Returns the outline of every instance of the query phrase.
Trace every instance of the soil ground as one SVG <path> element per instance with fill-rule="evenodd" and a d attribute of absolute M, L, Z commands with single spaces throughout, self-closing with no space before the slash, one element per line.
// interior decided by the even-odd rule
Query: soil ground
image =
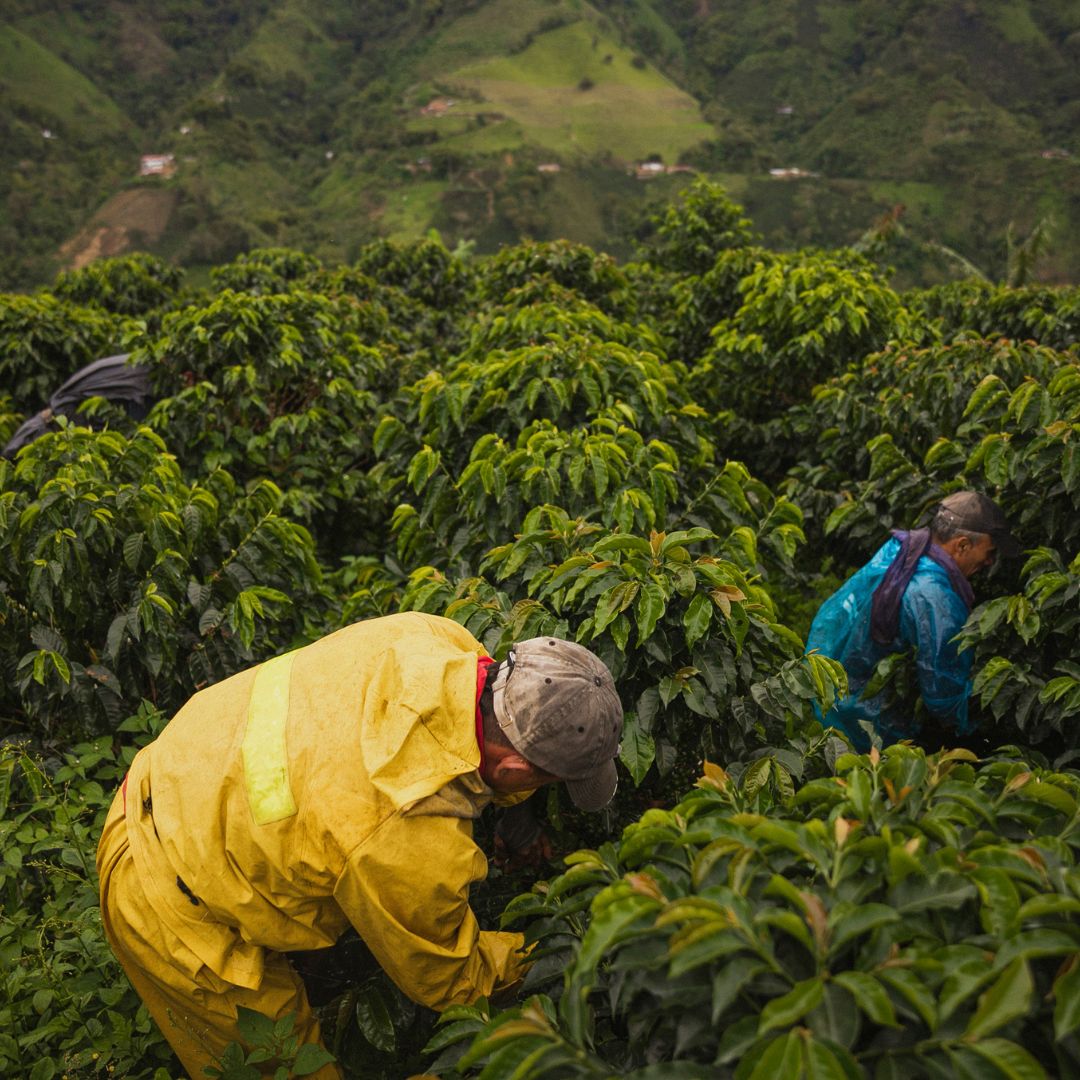
<path fill-rule="evenodd" d="M 80 269 L 97 258 L 117 256 L 146 245 L 156 243 L 165 232 L 178 198 L 178 192 L 171 188 L 154 188 L 142 186 L 120 192 L 108 200 L 94 215 L 88 224 L 61 248 L 60 255 L 65 269 Z"/>

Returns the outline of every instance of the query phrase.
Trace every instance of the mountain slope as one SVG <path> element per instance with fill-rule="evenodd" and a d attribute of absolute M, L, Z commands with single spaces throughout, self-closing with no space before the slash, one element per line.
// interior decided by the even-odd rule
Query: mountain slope
<path fill-rule="evenodd" d="M 1055 245 L 1038 270 L 1047 280 L 1080 278 L 1080 8 L 1073 0 L 761 0 L 434 0 L 302 3 L 298 0 L 117 0 L 96 20 L 80 5 L 0 0 L 0 72 L 0 104 L 0 242 L 0 279 L 9 286 L 46 278 L 62 239 L 68 259 L 88 250 L 101 226 L 73 236 L 107 196 L 134 182 L 138 152 L 173 151 L 179 168 L 174 179 L 141 181 L 170 190 L 174 209 L 154 249 L 193 266 L 220 261 L 251 245 L 292 244 L 333 260 L 378 234 L 406 240 L 437 226 L 450 244 L 469 239 L 484 251 L 519 237 L 569 235 L 626 256 L 643 211 L 686 180 L 654 168 L 647 183 L 626 173 L 645 158 L 685 162 L 722 179 L 746 205 L 770 244 L 851 243 L 885 214 L 907 227 L 907 246 L 890 254 L 906 280 L 935 280 L 954 271 L 939 253 L 953 247 L 994 277 L 1004 272 L 1008 226 L 1025 235 L 1041 218 L 1053 218 Z M 60 155 L 39 134 L 50 123 L 80 131 Z M 802 170 L 777 180 L 769 169 Z"/>

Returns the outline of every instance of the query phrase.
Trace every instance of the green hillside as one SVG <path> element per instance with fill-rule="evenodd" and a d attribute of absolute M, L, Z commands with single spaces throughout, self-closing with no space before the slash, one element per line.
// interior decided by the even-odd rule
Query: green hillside
<path fill-rule="evenodd" d="M 480 107 L 493 109 L 518 128 L 521 145 L 529 142 L 570 159 L 606 154 L 628 162 L 654 154 L 671 161 L 712 134 L 712 127 L 701 118 L 699 104 L 649 65 L 635 67 L 631 51 L 597 32 L 592 23 L 582 20 L 538 36 L 524 51 L 511 57 L 502 57 L 460 68 L 447 77 L 452 87 L 479 98 Z"/>
<path fill-rule="evenodd" d="M 12 27 L 0 27 L 0 92 L 10 107 L 23 111 L 40 110 L 43 117 L 51 117 L 73 136 L 87 133 L 107 137 L 122 132 L 125 126 L 125 117 L 118 107 L 92 81 L 31 38 Z"/>
<path fill-rule="evenodd" d="M 208 265 L 260 244 L 292 244 L 332 260 L 381 235 L 409 240 L 438 227 L 448 242 L 471 241 L 483 252 L 520 238 L 569 236 L 629 257 L 648 208 L 669 199 L 686 177 L 630 178 L 626 171 L 646 159 L 690 166 L 725 182 L 745 203 L 769 246 L 854 243 L 880 223 L 878 251 L 906 284 L 939 282 L 967 263 L 994 279 L 1008 273 L 1007 232 L 1020 239 L 1046 224 L 1051 240 L 1034 272 L 1045 281 L 1080 279 L 1080 6 L 1070 0 L 810 0 L 627 2 L 561 0 L 463 0 L 305 4 L 297 0 L 117 0 L 99 17 L 78 5 L 7 0 L 0 8 L 0 284 L 11 289 L 49 278 L 64 240 L 66 258 L 92 254 L 93 229 L 79 233 L 109 196 L 136 182 L 139 153 L 173 152 L 176 177 L 142 181 L 174 188 L 174 212 L 153 250 L 190 266 Z M 41 128 L 57 128 L 62 138 L 44 141 Z"/>

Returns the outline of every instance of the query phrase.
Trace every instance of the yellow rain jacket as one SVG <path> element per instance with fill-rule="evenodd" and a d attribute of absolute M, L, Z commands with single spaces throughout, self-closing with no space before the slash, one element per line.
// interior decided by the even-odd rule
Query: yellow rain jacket
<path fill-rule="evenodd" d="M 196 694 L 132 764 L 126 786 L 127 839 L 145 900 L 178 938 L 170 962 L 194 975 L 203 965 L 226 982 L 257 990 L 264 969 L 264 950 L 307 950 L 332 945 L 351 922 L 394 982 L 413 1000 L 436 1009 L 471 1000 L 520 974 L 522 935 L 480 931 L 468 903 L 469 885 L 487 875 L 487 861 L 472 839 L 472 821 L 495 796 L 480 778 L 475 718 L 479 642 L 452 620 L 408 612 L 355 624 L 301 649 L 243 672 Z"/>

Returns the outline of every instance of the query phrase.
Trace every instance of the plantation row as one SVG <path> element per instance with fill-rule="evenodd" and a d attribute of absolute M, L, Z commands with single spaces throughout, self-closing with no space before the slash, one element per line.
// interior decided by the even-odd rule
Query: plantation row
<path fill-rule="evenodd" d="M 400 610 L 432 611 L 459 620 L 499 657 L 513 639 L 549 633 L 587 643 L 611 667 L 627 713 L 620 758 L 629 780 L 603 815 L 576 815 L 553 788 L 545 812 L 570 869 L 505 908 L 538 946 L 520 1004 L 503 1013 L 482 1003 L 433 1021 L 370 969 L 324 1010 L 326 1038 L 349 1075 L 542 1075 L 737 1076 L 1060 1076 L 1079 1069 L 1080 783 L 1069 767 L 1077 755 L 1080 671 L 1073 643 L 1080 616 L 1080 289 L 1007 289 L 966 282 L 901 296 L 852 251 L 777 253 L 754 247 L 750 225 L 718 189 L 700 183 L 658 219 L 637 263 L 624 265 L 572 243 L 524 244 L 483 260 L 461 261 L 434 239 L 405 248 L 371 244 L 351 267 L 329 268 L 296 251 L 256 251 L 216 270 L 209 288 L 186 288 L 177 270 L 140 255 L 61 275 L 51 291 L 0 300 L 0 440 L 82 364 L 120 352 L 148 371 L 154 401 L 141 421 L 100 398 L 0 466 L 1 843 L 0 1068 L 9 1075 L 169 1075 L 176 1067 L 101 939 L 92 856 L 105 809 L 134 752 L 196 689 L 355 620 Z M 846 685 L 840 665 L 802 650 L 818 603 L 896 528 L 911 525 L 945 494 L 968 486 L 988 492 L 1004 509 L 1028 554 L 981 581 L 963 642 L 975 652 L 976 752 L 898 747 L 860 757 L 814 719 Z M 493 923 L 522 879 L 494 874 L 472 902 Z M 879 683 L 914 709 L 910 656 L 886 662 Z"/>

